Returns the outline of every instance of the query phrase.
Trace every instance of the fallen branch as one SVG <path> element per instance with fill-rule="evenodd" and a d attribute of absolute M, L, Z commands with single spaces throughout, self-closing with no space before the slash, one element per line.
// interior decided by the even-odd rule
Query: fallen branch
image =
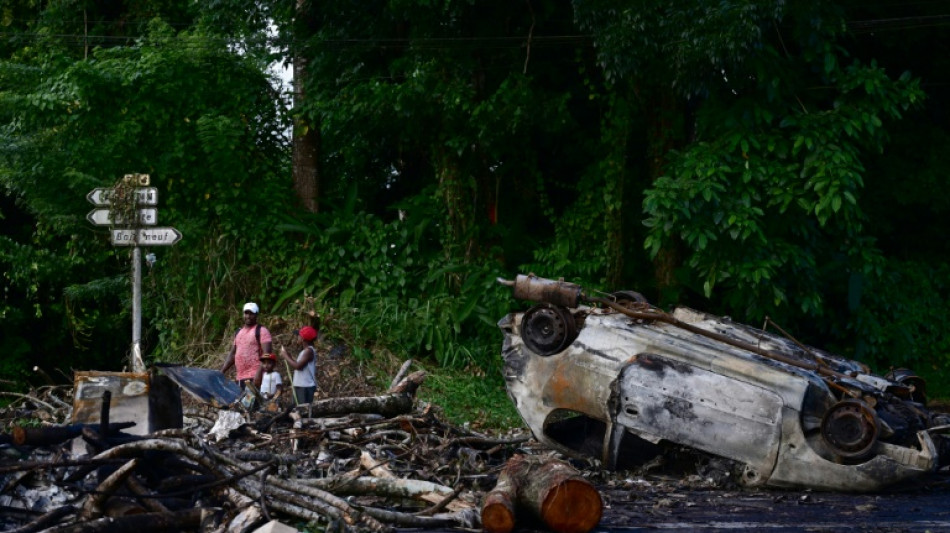
<path fill-rule="evenodd" d="M 84 521 L 92 520 L 102 516 L 104 504 L 111 496 L 124 482 L 138 464 L 139 460 L 137 458 L 129 461 L 110 475 L 98 486 L 95 492 L 88 497 L 79 514 L 79 520 Z"/>
<path fill-rule="evenodd" d="M 63 518 L 76 512 L 76 507 L 71 505 L 54 508 L 54 509 L 44 514 L 35 520 L 18 528 L 9 531 L 8 533 L 32 533 L 46 529 L 56 524 Z"/>
<path fill-rule="evenodd" d="M 400 384 L 412 363 L 412 359 L 407 359 L 402 365 L 394 377 L 390 385 L 388 392 L 395 392 L 396 385 Z"/>
<path fill-rule="evenodd" d="M 202 513 L 202 509 L 195 508 L 169 513 L 147 513 L 137 514 L 120 517 L 109 517 L 77 524 L 57 527 L 49 529 L 46 533 L 126 533 L 130 532 L 141 533 L 193 530 L 199 528 Z"/>

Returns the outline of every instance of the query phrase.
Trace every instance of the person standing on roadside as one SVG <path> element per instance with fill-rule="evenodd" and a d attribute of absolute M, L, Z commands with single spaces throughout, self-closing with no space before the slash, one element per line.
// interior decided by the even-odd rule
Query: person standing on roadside
<path fill-rule="evenodd" d="M 253 302 L 248 302 L 243 307 L 244 324 L 236 334 L 230 351 L 221 369 L 221 373 L 226 373 L 233 366 L 236 372 L 236 380 L 243 390 L 247 381 L 255 381 L 255 386 L 260 387 L 258 370 L 260 366 L 260 358 L 266 354 L 273 354 L 272 345 L 272 336 L 267 328 L 258 323 L 259 306 Z"/>
<path fill-rule="evenodd" d="M 295 359 L 291 357 L 285 348 L 281 345 L 280 354 L 294 370 L 292 382 L 295 400 L 298 405 L 312 403 L 317 385 L 315 374 L 316 366 L 316 352 L 313 344 L 319 335 L 316 328 L 309 326 L 300 329 L 297 333 L 304 346 Z"/>

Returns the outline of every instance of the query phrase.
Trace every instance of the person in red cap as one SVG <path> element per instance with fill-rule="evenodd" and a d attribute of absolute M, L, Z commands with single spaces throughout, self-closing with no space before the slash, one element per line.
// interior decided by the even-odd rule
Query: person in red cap
<path fill-rule="evenodd" d="M 280 354 L 294 369 L 292 383 L 296 405 L 312 403 L 317 385 L 315 373 L 316 367 L 316 352 L 313 344 L 318 336 L 318 331 L 315 327 L 307 326 L 300 329 L 297 333 L 304 346 L 295 359 L 291 357 L 282 345 L 280 349 Z"/>

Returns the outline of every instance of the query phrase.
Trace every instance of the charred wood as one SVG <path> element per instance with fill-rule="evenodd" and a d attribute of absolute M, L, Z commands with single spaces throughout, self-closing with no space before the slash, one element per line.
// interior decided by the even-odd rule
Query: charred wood
<path fill-rule="evenodd" d="M 39 517 L 35 520 L 18 528 L 9 531 L 8 533 L 32 533 L 49 528 L 55 525 L 64 518 L 73 514 L 77 511 L 76 507 L 71 505 L 67 505 L 55 508 Z"/>
<path fill-rule="evenodd" d="M 138 459 L 132 459 L 107 477 L 87 499 L 79 513 L 80 519 L 84 521 L 96 519 L 102 516 L 105 503 L 111 496 L 125 481 L 137 465 L 139 461 Z"/>
<path fill-rule="evenodd" d="M 185 487 L 189 487 L 204 486 L 220 479 L 214 475 L 206 474 L 186 474 L 180 475 L 168 476 L 160 481 L 157 487 L 158 491 L 162 493 L 168 493 L 180 490 Z"/>
<path fill-rule="evenodd" d="M 0 465 L 0 475 L 21 471 L 31 471 L 55 468 L 66 468 L 78 466 L 89 466 L 91 470 L 103 465 L 125 463 L 120 459 L 105 459 L 83 458 L 55 461 L 26 461 L 15 463 Z"/>
<path fill-rule="evenodd" d="M 115 518 L 108 517 L 72 525 L 56 527 L 48 530 L 49 533 L 127 533 L 131 531 L 138 533 L 193 530 L 200 525 L 202 510 L 197 508 L 167 513 L 144 513 Z"/>
<path fill-rule="evenodd" d="M 71 424 L 73 425 L 42 427 L 29 427 L 15 426 L 12 431 L 12 442 L 19 446 L 46 446 L 61 443 L 81 435 L 84 428 L 89 428 L 99 432 L 100 424 Z M 113 430 L 125 429 L 134 426 L 135 422 L 112 423 Z"/>
<path fill-rule="evenodd" d="M 137 475 L 133 474 L 126 479 L 126 484 L 131 492 L 137 496 L 144 506 L 153 512 L 167 513 L 170 510 L 156 498 L 141 481 Z"/>

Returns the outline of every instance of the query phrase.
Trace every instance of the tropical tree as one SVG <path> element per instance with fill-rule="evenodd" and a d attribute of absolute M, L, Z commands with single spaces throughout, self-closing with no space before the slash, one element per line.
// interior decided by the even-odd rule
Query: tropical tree
<path fill-rule="evenodd" d="M 108 367 L 118 364 L 129 341 L 119 324 L 128 323 L 129 265 L 125 249 L 111 247 L 106 232 L 97 231 L 82 218 L 90 206 L 84 197 L 93 187 L 112 186 L 126 173 L 148 173 L 159 190 L 161 222 L 179 228 L 188 247 L 158 251 L 160 268 L 171 268 L 159 283 L 146 284 L 146 316 L 162 318 L 152 328 L 151 348 L 160 334 L 166 346 L 180 345 L 189 320 L 194 328 L 228 319 L 216 310 L 265 289 L 256 270 L 274 237 L 265 222 L 276 215 L 272 205 L 289 199 L 289 177 L 280 170 L 288 152 L 277 109 L 271 97 L 272 82 L 255 56 L 238 54 L 224 37 L 195 28 L 178 31 L 158 17 L 136 26 L 140 32 L 79 51 L 71 41 L 83 33 L 65 33 L 58 39 L 41 37 L 56 21 L 82 19 L 77 8 L 66 13 L 45 11 L 31 29 L 20 34 L 26 45 L 0 66 L 0 99 L 4 117 L 0 143 L 0 176 L 8 201 L 16 207 L 16 228 L 31 227 L 35 230 L 6 235 L 2 255 L 8 290 L 17 296 L 6 306 L 6 314 L 21 318 L 28 301 L 49 327 L 34 338 L 14 320 L 5 341 L 31 346 L 49 342 L 48 358 L 70 354 L 71 362 Z"/>

